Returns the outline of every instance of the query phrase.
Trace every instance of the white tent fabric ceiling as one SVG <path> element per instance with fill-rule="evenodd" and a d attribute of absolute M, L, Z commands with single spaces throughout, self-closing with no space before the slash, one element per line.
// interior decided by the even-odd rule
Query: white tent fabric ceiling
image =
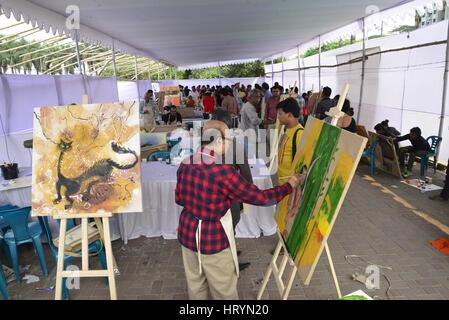
<path fill-rule="evenodd" d="M 0 0 L 1 7 L 7 10 L 11 9 L 16 16 L 18 10 L 28 19 L 47 28 L 51 22 L 52 32 L 65 30 L 66 6 L 77 5 L 80 9 L 81 27 L 79 31 L 79 38 L 109 46 L 113 37 L 117 49 L 124 49 L 133 54 L 140 54 L 181 67 L 223 61 L 263 58 L 289 49 L 318 35 L 352 22 L 366 15 L 366 9 L 375 5 L 381 10 L 397 4 L 399 0 L 316 0 L 312 1 L 298 0 L 126 0 Z M 43 12 L 48 12 L 49 21 L 43 21 Z M 55 19 L 55 13 L 59 14 L 61 19 Z"/>

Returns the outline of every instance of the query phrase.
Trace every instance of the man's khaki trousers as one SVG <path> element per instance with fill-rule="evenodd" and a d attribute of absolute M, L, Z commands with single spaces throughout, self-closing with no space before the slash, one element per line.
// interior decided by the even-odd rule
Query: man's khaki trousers
<path fill-rule="evenodd" d="M 210 255 L 201 254 L 202 274 L 199 273 L 199 264 L 197 252 L 181 246 L 182 250 L 183 261 L 187 282 L 189 298 L 192 300 L 207 300 L 209 297 L 209 289 L 213 300 L 238 300 L 237 283 L 237 276 L 230 248 L 228 248 L 218 253 Z"/>

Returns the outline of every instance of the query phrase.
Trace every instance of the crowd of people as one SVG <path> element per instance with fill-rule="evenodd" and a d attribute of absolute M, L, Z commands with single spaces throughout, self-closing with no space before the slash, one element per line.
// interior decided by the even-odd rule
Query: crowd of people
<path fill-rule="evenodd" d="M 232 85 L 220 86 L 201 85 L 191 87 L 179 85 L 179 91 L 181 95 L 181 100 L 186 107 L 200 108 L 205 119 L 209 119 L 215 109 L 221 108 L 229 112 L 232 118 L 232 128 L 250 129 L 267 128 L 276 123 L 277 117 L 277 105 L 288 96 L 295 99 L 299 106 L 298 123 L 304 126 L 309 114 L 326 121 L 329 117 L 325 114 L 338 103 L 339 95 L 331 99 L 332 88 L 324 87 L 314 113 L 314 106 L 309 106 L 308 102 L 312 91 L 300 94 L 298 87 L 286 89 L 277 82 L 271 87 L 265 81 L 263 84 L 245 85 L 238 83 Z M 172 124 L 178 122 L 182 122 L 182 118 L 170 101 L 161 111 L 158 107 L 153 90 L 149 90 L 146 94 L 140 110 L 148 120 L 145 121 L 145 127 L 157 124 Z M 353 118 L 354 110 L 350 106 L 350 101 L 345 99 L 342 110 L 345 115 L 339 119 L 338 126 L 352 132 L 356 131 L 356 123 Z"/>

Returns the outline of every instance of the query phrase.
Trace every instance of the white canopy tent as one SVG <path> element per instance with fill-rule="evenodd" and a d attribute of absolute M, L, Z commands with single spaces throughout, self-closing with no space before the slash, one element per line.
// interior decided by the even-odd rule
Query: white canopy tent
<path fill-rule="evenodd" d="M 125 0 L 0 0 L 0 5 L 7 15 L 12 12 L 16 18 L 23 16 L 25 20 L 56 33 L 67 33 L 75 36 L 74 30 L 68 30 L 66 24 L 66 8 L 74 5 L 80 8 L 80 28 L 78 32 L 79 40 L 110 47 L 114 41 L 115 48 L 130 54 L 137 54 L 180 67 L 187 66 L 199 67 L 203 63 L 209 67 L 215 65 L 225 65 L 227 61 L 233 64 L 238 60 L 260 59 L 289 49 L 316 36 L 365 16 L 375 6 L 381 10 L 398 3 L 398 0 L 345 0 L 337 1 L 322 0 L 308 1 L 286 0 Z"/>

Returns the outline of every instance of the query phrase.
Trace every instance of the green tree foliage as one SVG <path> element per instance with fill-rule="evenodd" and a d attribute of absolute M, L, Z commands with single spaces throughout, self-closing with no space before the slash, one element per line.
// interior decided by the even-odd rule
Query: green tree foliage
<path fill-rule="evenodd" d="M 254 61 L 256 62 L 242 64 L 222 66 L 220 71 L 220 68 L 216 67 L 204 69 L 192 70 L 178 71 L 177 76 L 178 79 L 201 79 L 218 78 L 221 71 L 221 77 L 226 78 L 233 78 L 256 77 L 261 77 L 265 75 L 264 68 L 264 64 L 260 61 Z M 157 75 L 152 74 L 152 79 L 157 81 Z"/>

